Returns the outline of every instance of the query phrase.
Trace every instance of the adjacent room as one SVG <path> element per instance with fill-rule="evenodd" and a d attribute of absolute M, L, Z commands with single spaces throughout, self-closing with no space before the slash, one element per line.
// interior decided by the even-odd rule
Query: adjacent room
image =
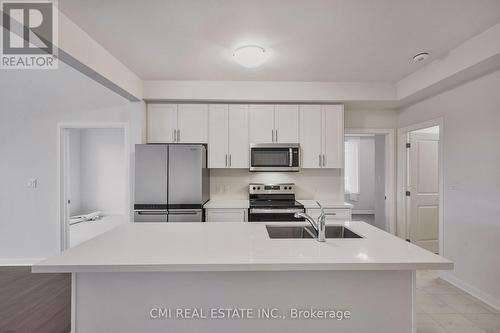
<path fill-rule="evenodd" d="M 0 45 L 0 318 L 0 333 L 271 332 L 500 333 L 500 171 L 500 0 L 347 1 L 343 0 L 212 0 L 4 1 L 0 2 L 2 37 Z"/>

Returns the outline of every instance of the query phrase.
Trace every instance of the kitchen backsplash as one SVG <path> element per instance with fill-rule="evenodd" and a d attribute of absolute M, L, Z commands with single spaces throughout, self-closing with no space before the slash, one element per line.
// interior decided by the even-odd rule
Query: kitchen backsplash
<path fill-rule="evenodd" d="M 296 184 L 296 199 L 323 199 L 343 201 L 343 187 L 341 173 L 341 169 L 305 169 L 299 172 L 250 172 L 245 169 L 211 169 L 210 180 L 210 199 L 248 199 L 248 183 L 286 183 L 288 182 Z"/>

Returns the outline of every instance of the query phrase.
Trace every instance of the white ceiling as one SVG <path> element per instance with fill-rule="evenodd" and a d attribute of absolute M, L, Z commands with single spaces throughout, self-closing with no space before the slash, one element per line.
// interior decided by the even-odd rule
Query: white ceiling
<path fill-rule="evenodd" d="M 150 0 L 146 1 L 128 0 L 59 0 L 60 9 L 116 57 L 143 79 L 176 80 L 236 80 L 396 82 L 423 65 L 411 63 L 412 55 L 422 51 L 432 52 L 427 62 L 439 57 L 466 40 L 500 22 L 500 0 L 323 0 L 168 0 Z M 231 60 L 232 50 L 244 44 L 259 44 L 271 53 L 270 61 L 256 69 L 243 68 Z"/>

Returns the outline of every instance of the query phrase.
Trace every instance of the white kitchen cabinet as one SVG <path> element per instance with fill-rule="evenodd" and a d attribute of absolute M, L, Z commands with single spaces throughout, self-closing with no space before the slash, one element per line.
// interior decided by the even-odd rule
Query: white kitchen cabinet
<path fill-rule="evenodd" d="M 325 217 L 325 221 L 327 222 L 350 221 L 352 218 L 352 210 L 349 208 L 325 208 L 324 210 L 325 214 L 332 214 L 330 215 L 326 215 Z M 312 209 L 306 209 L 306 213 L 308 214 L 316 220 L 319 216 L 322 210 L 315 208 Z"/>
<path fill-rule="evenodd" d="M 223 104 L 214 104 L 209 106 L 209 153 L 208 162 L 209 168 L 249 168 L 249 163 L 248 121 L 248 105 L 233 104 L 229 105 Z"/>
<path fill-rule="evenodd" d="M 206 209 L 206 221 L 209 222 L 247 222 L 247 209 Z"/>
<path fill-rule="evenodd" d="M 299 118 L 300 126 L 300 134 L 301 156 L 302 159 L 301 168 L 321 168 L 322 140 L 322 111 L 320 105 L 301 105 L 300 108 Z"/>
<path fill-rule="evenodd" d="M 302 152 L 302 168 L 343 168 L 344 140 L 343 105 L 301 105 L 299 115 L 300 141 Z"/>
<path fill-rule="evenodd" d="M 176 141 L 175 134 L 174 134 L 177 128 L 177 104 L 149 104 L 147 110 L 147 138 L 148 143 L 172 143 Z"/>
<path fill-rule="evenodd" d="M 299 139 L 299 118 L 298 105 L 273 105 L 255 104 L 249 106 L 249 129 L 250 143 L 298 143 Z"/>
<path fill-rule="evenodd" d="M 249 149 L 248 126 L 248 105 L 234 104 L 230 104 L 228 112 L 228 151 L 229 157 L 228 163 L 230 168 L 249 168 Z"/>
<path fill-rule="evenodd" d="M 275 137 L 275 142 L 280 143 L 299 143 L 299 106 L 290 104 L 283 104 L 281 105 L 276 105 L 274 115 Z"/>
<path fill-rule="evenodd" d="M 205 104 L 178 104 L 178 143 L 208 143 L 207 132 L 207 126 L 208 106 Z"/>
<path fill-rule="evenodd" d="M 274 142 L 274 105 L 254 104 L 249 105 L 249 137 L 250 143 L 270 143 Z"/>
<path fill-rule="evenodd" d="M 208 168 L 227 168 L 228 140 L 228 105 L 224 104 L 214 104 L 209 106 L 209 117 L 208 124 L 209 128 L 208 151 Z"/>
<path fill-rule="evenodd" d="M 322 136 L 324 141 L 322 143 L 323 150 L 322 167 L 327 168 L 337 168 L 339 169 L 344 167 L 344 124 L 343 105 L 322 105 L 323 115 L 323 119 Z"/>
<path fill-rule="evenodd" d="M 147 131 L 148 143 L 204 143 L 208 142 L 207 129 L 208 105 L 204 104 L 149 104 L 147 114 Z"/>

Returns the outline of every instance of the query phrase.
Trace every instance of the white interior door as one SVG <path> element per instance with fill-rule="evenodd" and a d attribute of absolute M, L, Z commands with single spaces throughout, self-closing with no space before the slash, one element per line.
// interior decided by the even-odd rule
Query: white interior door
<path fill-rule="evenodd" d="M 322 141 L 322 135 L 321 131 L 322 119 L 321 105 L 301 105 L 299 115 L 299 129 L 300 127 L 299 139 L 301 147 L 302 161 L 301 168 L 321 168 Z"/>
<path fill-rule="evenodd" d="M 249 147 L 248 124 L 248 105 L 241 105 L 235 104 L 229 106 L 229 120 L 228 124 L 229 148 L 229 168 L 249 168 Z"/>
<path fill-rule="evenodd" d="M 323 113 L 323 159 L 322 164 L 324 168 L 343 168 L 344 140 L 343 105 L 322 105 Z"/>
<path fill-rule="evenodd" d="M 287 105 L 275 105 L 275 141 L 281 143 L 299 143 L 299 105 Z"/>
<path fill-rule="evenodd" d="M 410 136 L 409 167 L 409 189 L 410 193 L 409 202 L 409 206 L 410 238 L 411 242 L 435 253 L 439 251 L 439 184 L 439 134 L 412 132 Z"/>
<path fill-rule="evenodd" d="M 254 104 L 249 106 L 249 139 L 250 143 L 274 143 L 274 105 Z"/>
<path fill-rule="evenodd" d="M 178 109 L 178 134 L 179 142 L 186 143 L 207 143 L 208 141 L 207 132 L 208 118 L 208 105 L 204 104 L 179 104 Z"/>
<path fill-rule="evenodd" d="M 148 143 L 170 143 L 174 142 L 174 132 L 177 128 L 177 104 L 150 104 L 147 111 L 148 133 L 147 131 Z"/>
<path fill-rule="evenodd" d="M 214 104 L 209 106 L 209 123 L 208 156 L 208 168 L 223 168 L 227 167 L 228 141 L 228 105 L 224 104 Z"/>

